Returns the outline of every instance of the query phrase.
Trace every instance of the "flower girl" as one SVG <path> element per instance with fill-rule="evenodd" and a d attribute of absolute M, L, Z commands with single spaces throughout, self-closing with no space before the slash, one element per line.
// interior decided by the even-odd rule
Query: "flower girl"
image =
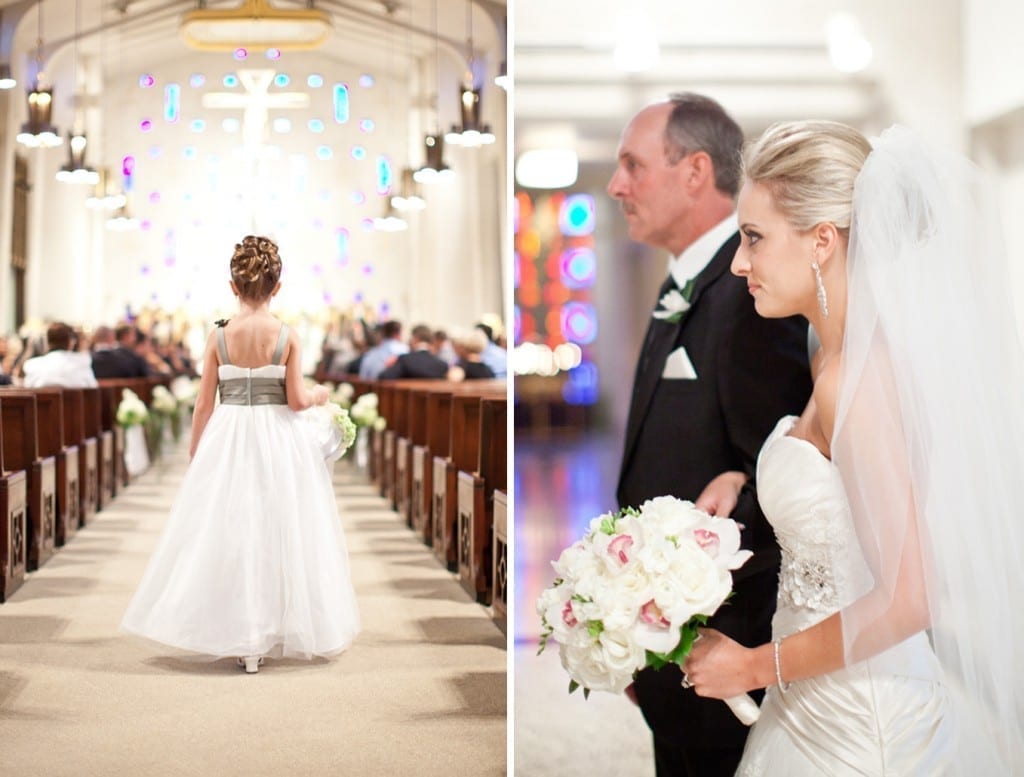
<path fill-rule="evenodd" d="M 247 236 L 235 249 L 231 262 L 231 286 L 239 301 L 239 314 L 229 322 L 220 322 L 207 342 L 201 383 L 193 417 L 190 464 L 165 529 L 121 624 L 123 630 L 167 645 L 214 657 L 236 656 L 247 673 L 256 673 L 264 658 L 332 656 L 348 648 L 359 630 L 359 615 L 349 571 L 348 556 L 330 477 L 310 428 L 296 412 L 327 401 L 325 387 L 304 388 L 298 336 L 268 312 L 269 302 L 280 288 L 281 262 L 276 244 L 265 237 Z M 214 407 L 218 388 L 221 403 Z"/>

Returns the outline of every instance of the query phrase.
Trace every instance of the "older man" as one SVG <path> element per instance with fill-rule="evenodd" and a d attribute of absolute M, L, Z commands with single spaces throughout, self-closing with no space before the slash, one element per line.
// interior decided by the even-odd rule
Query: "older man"
<path fill-rule="evenodd" d="M 642 109 L 628 124 L 621 137 L 616 168 L 607 192 L 620 202 L 632 239 L 670 253 L 669 273 L 659 292 L 636 370 L 617 494 L 620 506 L 636 506 L 655 496 L 670 495 L 696 502 L 715 513 L 730 514 L 744 526 L 743 543 L 756 554 L 735 576 L 735 595 L 710 624 L 747 646 L 770 642 L 779 555 L 772 531 L 758 506 L 752 480 L 758 449 L 780 416 L 802 411 L 810 392 L 805 319 L 772 320 L 758 317 L 744 280 L 731 275 L 728 268 L 740 242 L 734 209 L 743 133 L 717 102 L 696 94 L 682 94 Z M 701 699 L 683 685 L 681 671 L 673 665 L 659 671 L 643 670 L 627 693 L 638 702 L 653 733 L 658 777 L 685 775 L 733 775 L 748 733 L 721 700 Z"/>

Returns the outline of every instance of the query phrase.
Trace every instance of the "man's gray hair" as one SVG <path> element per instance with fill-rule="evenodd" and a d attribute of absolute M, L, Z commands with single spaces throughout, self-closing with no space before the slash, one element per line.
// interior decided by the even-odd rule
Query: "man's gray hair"
<path fill-rule="evenodd" d="M 716 100 L 698 94 L 685 92 L 671 94 L 668 99 L 672 107 L 665 129 L 665 154 L 669 163 L 674 165 L 687 155 L 699 151 L 707 152 L 712 162 L 717 190 L 735 198 L 739 188 L 743 135 L 738 125 Z"/>

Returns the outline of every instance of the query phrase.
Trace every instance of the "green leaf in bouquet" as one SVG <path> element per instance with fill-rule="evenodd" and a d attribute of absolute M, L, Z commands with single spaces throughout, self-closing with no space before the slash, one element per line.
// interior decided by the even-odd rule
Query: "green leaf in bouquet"
<path fill-rule="evenodd" d="M 646 651 L 647 665 L 658 670 L 670 664 L 682 665 L 688 655 L 698 635 L 698 627 L 706 625 L 708 619 L 707 615 L 697 614 L 680 627 L 680 639 L 675 648 L 667 653 L 658 653 L 651 651 Z"/>
<path fill-rule="evenodd" d="M 589 688 L 583 688 L 583 693 L 585 700 L 589 699 L 590 692 L 591 692 Z"/>
<path fill-rule="evenodd" d="M 568 691 L 570 694 L 576 691 L 580 686 L 580 684 L 574 680 L 570 680 L 569 687 Z"/>
<path fill-rule="evenodd" d="M 589 620 L 586 625 L 589 634 L 592 639 L 597 639 L 604 630 L 604 625 L 602 621 L 598 620 Z"/>

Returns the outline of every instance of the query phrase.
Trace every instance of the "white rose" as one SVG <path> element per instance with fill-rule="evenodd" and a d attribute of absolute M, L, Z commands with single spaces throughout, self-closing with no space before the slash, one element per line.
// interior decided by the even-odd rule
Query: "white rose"
<path fill-rule="evenodd" d="M 645 662 L 645 653 L 637 646 L 631 646 L 625 635 L 610 633 L 602 633 L 600 637 L 586 646 L 580 645 L 562 645 L 559 650 L 563 666 L 572 678 L 582 686 L 593 691 L 605 691 L 621 693 L 632 680 L 633 672 Z"/>
<path fill-rule="evenodd" d="M 607 629 L 601 633 L 598 641 L 601 648 L 601 660 L 611 676 L 615 678 L 615 684 L 611 691 L 621 693 L 632 680 L 634 673 L 646 664 L 646 650 L 634 640 L 629 633 Z"/>
<path fill-rule="evenodd" d="M 654 599 L 674 627 L 679 627 L 696 614 L 712 615 L 731 592 L 732 584 L 731 574 L 717 565 L 695 542 L 682 542 L 668 573 L 652 580 L 652 587 L 655 593 Z"/>
<path fill-rule="evenodd" d="M 662 496 L 644 502 L 640 508 L 640 520 L 647 526 L 648 530 L 669 536 L 675 535 L 696 524 L 704 514 L 695 508 L 693 503 L 669 496 Z"/>

